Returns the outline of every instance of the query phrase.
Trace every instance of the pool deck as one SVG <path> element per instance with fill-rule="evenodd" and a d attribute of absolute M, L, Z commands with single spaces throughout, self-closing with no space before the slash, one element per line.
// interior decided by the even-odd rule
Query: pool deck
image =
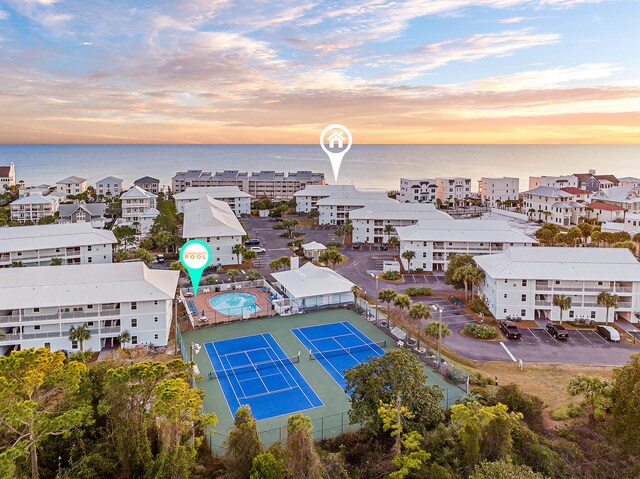
<path fill-rule="evenodd" d="M 256 296 L 255 304 L 260 308 L 256 313 L 251 314 L 249 318 L 255 318 L 275 316 L 277 314 L 273 308 L 271 303 L 268 299 L 269 293 L 260 291 L 258 288 L 249 288 L 216 292 L 215 291 L 215 285 L 209 286 L 214 292 L 206 293 L 200 293 L 195 297 L 187 298 L 194 301 L 200 313 L 204 310 L 207 321 L 202 321 L 200 315 L 195 315 L 195 326 L 200 327 L 215 324 L 220 324 L 240 320 L 244 318 L 240 315 L 227 315 L 212 308 L 209 302 L 211 298 L 221 295 L 236 292 L 250 293 Z"/>

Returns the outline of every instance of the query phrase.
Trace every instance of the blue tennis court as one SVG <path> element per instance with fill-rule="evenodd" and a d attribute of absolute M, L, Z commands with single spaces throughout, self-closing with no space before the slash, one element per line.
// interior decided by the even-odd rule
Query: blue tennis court
<path fill-rule="evenodd" d="M 261 420 L 322 406 L 322 402 L 296 368 L 294 364 L 300 357 L 288 358 L 270 333 L 224 340 L 204 344 L 214 370 L 214 376 L 218 379 L 232 415 L 236 412 L 241 405 L 250 405 L 254 418 Z"/>
<path fill-rule="evenodd" d="M 342 322 L 292 329 L 292 333 L 296 336 L 309 351 L 310 359 L 317 360 L 334 380 L 344 389 L 345 385 L 344 371 L 354 366 L 367 361 L 371 357 L 381 357 L 384 353 L 383 347 L 386 347 L 386 341 L 375 343 L 349 322 Z"/>

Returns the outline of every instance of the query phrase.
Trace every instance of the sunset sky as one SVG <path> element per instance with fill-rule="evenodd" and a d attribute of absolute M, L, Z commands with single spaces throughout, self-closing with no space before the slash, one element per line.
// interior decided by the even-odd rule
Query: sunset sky
<path fill-rule="evenodd" d="M 325 125 L 339 122 L 349 127 L 356 143 L 640 143 L 640 5 L 637 1 L 559 0 L 483 0 L 331 1 L 175 0 L 0 0 L 0 143 L 315 143 Z"/>

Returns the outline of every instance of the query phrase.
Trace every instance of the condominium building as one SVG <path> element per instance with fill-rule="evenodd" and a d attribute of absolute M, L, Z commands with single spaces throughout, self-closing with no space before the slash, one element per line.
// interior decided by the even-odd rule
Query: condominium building
<path fill-rule="evenodd" d="M 145 213 L 157 212 L 156 208 L 157 196 L 156 194 L 149 192 L 137 186 L 135 186 L 130 189 L 121 195 L 122 217 L 124 222 L 132 224 L 136 223 L 140 225 L 142 218 Z M 139 231 L 142 229 L 139 226 Z"/>
<path fill-rule="evenodd" d="M 624 211 L 635 212 L 640 211 L 640 188 L 635 188 L 628 186 L 616 186 L 598 191 L 591 196 L 592 200 L 621 207 Z"/>
<path fill-rule="evenodd" d="M 480 255 L 501 252 L 513 246 L 533 246 L 537 241 L 511 228 L 507 221 L 473 219 L 420 220 L 416 225 L 395 228 L 400 241 L 400 255 L 403 266 L 406 270 L 445 271 L 449 258 L 453 254 L 463 254 Z M 412 251 L 414 255 L 410 262 L 401 256 L 407 251 Z"/>
<path fill-rule="evenodd" d="M 316 207 L 319 213 L 319 224 L 324 225 L 342 225 L 349 217 L 349 212 L 353 210 L 362 208 L 366 205 L 371 205 L 375 203 L 398 204 L 399 202 L 388 197 L 387 192 L 366 192 L 357 190 L 354 192 L 338 192 L 333 194 L 329 197 L 321 199 L 316 202 Z"/>
<path fill-rule="evenodd" d="M 478 195 L 482 202 L 492 207 L 498 206 L 502 203 L 508 201 L 514 201 L 518 200 L 519 190 L 519 178 L 510 177 L 496 178 L 492 178 L 482 177 L 478 182 Z"/>
<path fill-rule="evenodd" d="M 56 187 L 57 191 L 65 197 L 71 195 L 77 195 L 85 192 L 87 188 L 86 181 L 87 179 L 75 176 L 71 176 L 57 182 Z"/>
<path fill-rule="evenodd" d="M 455 177 L 445 177 L 443 178 L 436 178 L 436 201 L 438 199 L 444 203 L 462 200 L 471 196 L 471 178 Z"/>
<path fill-rule="evenodd" d="M 540 186 L 523 193 L 523 206 L 526 213 L 531 220 L 542 220 L 562 226 L 568 227 L 572 225 L 577 225 L 580 217 L 587 216 L 587 205 L 591 195 L 589 191 L 572 187 L 562 188 L 558 188 L 546 186 Z"/>
<path fill-rule="evenodd" d="M 354 185 L 328 185 L 310 185 L 294 193 L 294 197 L 296 201 L 296 211 L 299 213 L 308 213 L 317 207 L 317 202 L 322 199 L 330 197 L 332 194 L 341 193 L 346 193 L 356 194 L 356 189 Z"/>
<path fill-rule="evenodd" d="M 157 195 L 160 191 L 160 181 L 156 178 L 151 177 L 149 176 L 145 176 L 134 181 L 134 185 L 144 190 Z"/>
<path fill-rule="evenodd" d="M 293 198 L 294 193 L 310 185 L 322 185 L 326 183 L 324 173 L 317 173 L 309 171 L 300 171 L 287 173 L 272 171 L 262 171 L 249 173 L 236 170 L 227 170 L 220 172 L 197 170 L 189 170 L 185 172 L 179 172 L 172 178 L 172 189 L 175 194 L 185 191 L 189 187 L 203 187 L 236 186 L 242 191 L 258 198 L 265 197 L 275 200 L 288 200 Z"/>
<path fill-rule="evenodd" d="M 61 224 L 39 225 L 8 228 L 0 228 L 0 268 L 10 267 L 14 262 L 18 262 L 25 266 L 48 266 L 53 258 L 61 259 L 62 264 L 71 265 L 94 263 L 112 263 L 112 247 L 117 242 L 114 235 L 111 231 L 102 229 L 94 229 L 90 223 Z"/>
<path fill-rule="evenodd" d="M 0 191 L 5 190 L 12 186 L 15 186 L 16 183 L 15 178 L 15 166 L 13 162 L 8 165 L 0 166 Z"/>
<path fill-rule="evenodd" d="M 349 211 L 349 218 L 352 222 L 353 230 L 352 237 L 354 242 L 379 244 L 387 242 L 390 236 L 397 236 L 396 228 L 415 224 L 419 221 L 453 219 L 444 212 L 437 210 L 434 204 L 408 203 L 392 203 L 384 202 L 367 204 L 362 208 Z"/>
<path fill-rule="evenodd" d="M 103 196 L 109 198 L 114 198 L 120 195 L 124 191 L 123 186 L 123 180 L 119 178 L 113 176 L 109 176 L 103 179 L 96 182 L 95 191 L 97 196 Z"/>
<path fill-rule="evenodd" d="M 58 212 L 59 216 L 57 221 L 62 224 L 67 223 L 82 223 L 86 222 L 91 224 L 94 228 L 104 228 L 105 224 L 106 203 L 86 203 L 82 201 L 78 203 L 68 204 L 60 204 Z"/>
<path fill-rule="evenodd" d="M 15 349 L 47 347 L 53 350 L 79 351 L 79 343 L 69 340 L 69 328 L 87 325 L 92 338 L 84 342 L 84 349 L 98 350 L 119 345 L 118 336 L 126 330 L 132 335 L 130 345 L 149 343 L 156 345 L 166 345 L 170 334 L 172 318 L 172 304 L 177 286 L 179 271 L 151 270 L 141 262 L 71 266 L 0 269 L 0 333 L 0 355 Z"/>
<path fill-rule="evenodd" d="M 238 264 L 238 258 L 233 252 L 233 246 L 242 244 L 242 240 L 246 232 L 227 203 L 206 195 L 197 200 L 184 205 L 184 214 L 183 237 L 187 240 L 198 239 L 208 243 L 212 254 L 209 264 L 214 265 L 223 265 Z"/>
<path fill-rule="evenodd" d="M 597 175 L 595 170 L 591 169 L 588 173 L 580 174 L 580 173 L 572 175 L 579 179 L 577 187 L 583 189 L 593 192 L 596 192 L 602 189 L 607 189 L 619 185 L 619 180 L 613 175 Z"/>
<path fill-rule="evenodd" d="M 529 191 L 542 186 L 544 187 L 561 188 L 569 187 L 578 188 L 579 181 L 577 177 L 573 175 L 565 175 L 561 176 L 529 176 Z"/>
<path fill-rule="evenodd" d="M 23 223 L 29 222 L 36 223 L 41 219 L 53 215 L 58 211 L 60 202 L 60 196 L 51 194 L 44 197 L 39 190 L 33 190 L 29 194 L 14 201 L 10 204 L 10 209 L 11 219 Z"/>
<path fill-rule="evenodd" d="M 437 195 L 437 187 L 435 178 L 418 178 L 414 179 L 408 178 L 400 178 L 400 190 L 397 198 L 400 202 L 407 203 L 435 203 Z"/>
<path fill-rule="evenodd" d="M 189 187 L 183 192 L 174 194 L 173 198 L 175 198 L 176 208 L 179 213 L 183 213 L 186 204 L 197 200 L 207 195 L 214 199 L 226 202 L 231 208 L 237 216 L 250 214 L 251 210 L 251 201 L 253 197 L 249 194 L 242 191 L 236 186 L 225 186 L 223 187 Z"/>
<path fill-rule="evenodd" d="M 541 319 L 560 320 L 560 310 L 553 305 L 553 296 L 564 295 L 571 297 L 571 308 L 562 314 L 565 321 L 582 318 L 599 322 L 612 321 L 618 317 L 637 323 L 638 319 L 632 313 L 640 309 L 640 264 L 627 248 L 555 248 L 536 248 L 511 248 L 499 254 L 475 257 L 475 261 L 486 275 L 479 288 L 479 293 L 485 300 L 492 314 L 498 319 L 504 319 L 508 316 L 519 316 L 526 320 Z M 606 318 L 606 308 L 598 304 L 597 296 L 604 291 L 617 295 L 619 299 L 618 306 L 610 309 L 608 318 Z"/>

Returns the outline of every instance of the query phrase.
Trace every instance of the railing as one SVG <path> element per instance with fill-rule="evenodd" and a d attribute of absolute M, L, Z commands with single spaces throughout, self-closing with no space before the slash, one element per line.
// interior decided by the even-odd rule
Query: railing
<path fill-rule="evenodd" d="M 548 306 L 552 305 L 552 301 L 548 300 L 536 300 L 535 303 L 536 306 Z"/>
<path fill-rule="evenodd" d="M 107 310 L 95 311 L 84 311 L 62 312 L 49 314 L 15 315 L 10 315 L 0 316 L 0 323 L 8 323 L 52 320 L 73 319 L 85 319 L 108 316 L 119 316 L 121 309 L 105 309 Z"/>

